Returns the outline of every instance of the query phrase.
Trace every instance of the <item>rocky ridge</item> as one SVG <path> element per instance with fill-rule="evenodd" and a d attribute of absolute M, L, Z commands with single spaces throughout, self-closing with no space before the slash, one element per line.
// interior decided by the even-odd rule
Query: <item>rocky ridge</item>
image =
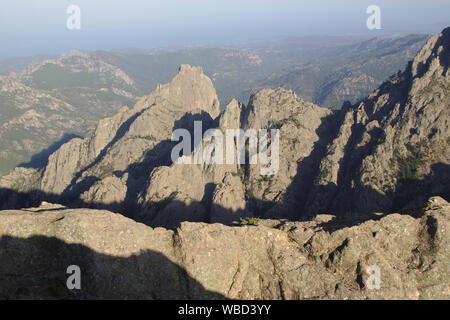
<path fill-rule="evenodd" d="M 347 99 L 354 100 L 365 96 L 385 79 L 411 59 L 426 39 L 427 35 L 411 35 L 392 39 L 375 39 L 358 43 L 345 38 L 297 40 L 287 39 L 273 43 L 267 42 L 247 48 L 181 48 L 173 50 L 135 50 L 83 52 L 73 51 L 56 58 L 41 56 L 30 58 L 9 59 L 0 63 L 0 73 L 5 76 L 0 78 L 0 176 L 17 166 L 43 168 L 49 155 L 74 136 L 85 137 L 90 135 L 98 120 L 113 115 L 121 106 L 133 106 L 139 97 L 146 94 L 159 83 L 168 82 L 175 74 L 176 67 L 181 63 L 201 64 L 206 73 L 213 81 L 221 101 L 227 103 L 234 97 L 247 102 L 251 92 L 261 88 L 281 86 L 293 89 L 305 100 L 324 106 L 337 108 Z M 307 72 L 299 78 L 289 72 L 278 81 L 277 77 L 297 67 Z M 336 103 L 325 102 L 321 97 L 331 96 Z M 267 82 L 268 77 L 276 80 Z M 330 48 L 330 40 L 334 43 Z"/>
<path fill-rule="evenodd" d="M 23 192 L 24 185 L 18 187 L 12 182 L 25 180 L 22 173 L 31 178 L 26 184 L 26 190 L 34 189 L 38 190 L 30 204 L 45 200 L 58 201 L 71 207 L 86 206 L 109 209 L 150 225 L 175 228 L 183 221 L 232 223 L 244 217 L 283 218 L 294 220 L 310 218 L 320 213 L 354 216 L 376 212 L 392 212 L 407 208 L 421 207 L 428 196 L 437 195 L 448 197 L 449 155 L 448 97 L 449 29 L 445 29 L 442 33 L 431 38 L 418 55 L 397 78 L 387 81 L 366 99 L 354 106 L 346 105 L 342 110 L 333 112 L 304 101 L 292 91 L 279 88 L 261 90 L 252 96 L 246 107 L 233 100 L 220 113 L 219 102 L 212 81 L 204 75 L 201 68 L 182 65 L 177 76 L 168 84 L 158 86 L 154 92 L 143 98 L 131 109 L 123 108 L 114 116 L 100 121 L 92 135 L 84 139 L 74 139 L 64 145 L 50 156 L 46 167 L 41 173 L 19 168 L 0 180 L 1 188 Z M 277 129 L 280 133 L 280 166 L 275 176 L 260 176 L 259 165 L 180 165 L 171 163 L 170 153 L 174 143 L 170 141 L 173 130 L 184 127 L 192 132 L 194 120 L 202 120 L 204 133 L 208 128 Z M 11 208 L 11 192 L 3 190 L 5 202 L 4 208 Z"/>
<path fill-rule="evenodd" d="M 450 205 L 440 197 L 432 197 L 422 213 L 415 215 L 390 214 L 364 221 L 345 221 L 329 215 L 321 215 L 308 222 L 292 222 L 268 219 L 257 226 L 232 227 L 216 224 L 183 222 L 175 231 L 159 228 L 154 229 L 124 217 L 104 210 L 74 209 L 42 202 L 40 207 L 17 211 L 0 211 L 0 281 L 0 298 L 19 299 L 227 299 L 450 299 L 450 270 L 448 265 L 450 250 Z M 81 270 L 81 290 L 67 290 L 65 285 L 67 277 L 66 270 L 69 265 L 78 265 Z M 371 280 L 374 267 L 379 269 L 379 282 Z"/>
<path fill-rule="evenodd" d="M 339 132 L 327 149 L 327 153 L 321 161 L 316 184 L 305 206 L 310 213 L 318 211 L 344 213 L 398 210 L 405 207 L 420 207 L 428 196 L 439 194 L 449 198 L 450 182 L 449 120 L 450 116 L 449 91 L 450 75 L 448 70 L 450 55 L 450 28 L 446 28 L 441 34 L 431 37 L 427 43 L 416 57 L 396 79 L 386 82 L 377 90 L 359 104 L 342 111 Z"/>
<path fill-rule="evenodd" d="M 91 131 L 99 119 L 112 115 L 124 105 L 132 105 L 136 103 L 138 94 L 133 81 L 120 69 L 90 55 L 80 52 L 71 52 L 56 59 L 48 60 L 31 65 L 20 72 L 0 77 L 0 149 L 0 174 L 18 165 L 41 168 L 46 165 L 45 159 L 61 145 L 76 136 L 84 136 Z"/>

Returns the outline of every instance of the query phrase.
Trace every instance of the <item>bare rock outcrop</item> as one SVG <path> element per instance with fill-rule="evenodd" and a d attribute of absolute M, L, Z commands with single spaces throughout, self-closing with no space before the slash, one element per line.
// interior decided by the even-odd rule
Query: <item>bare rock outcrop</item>
<path fill-rule="evenodd" d="M 393 214 L 366 220 L 341 220 L 331 217 L 322 217 L 309 222 L 292 222 L 268 220 L 257 226 L 230 227 L 225 225 L 184 222 L 176 231 L 159 228 L 153 229 L 117 214 L 102 210 L 70 209 L 45 203 L 39 208 L 16 211 L 0 211 L 0 260 L 1 298 L 123 299 L 127 298 L 150 299 L 281 299 L 450 299 L 450 269 L 448 264 L 450 251 L 450 206 L 443 198 L 433 197 L 428 202 L 424 212 L 414 216 Z M 81 290 L 66 290 L 67 269 L 68 265 L 78 265 L 81 270 Z"/>
<path fill-rule="evenodd" d="M 420 207 L 428 196 L 435 195 L 450 196 L 449 191 L 450 172 L 449 123 L 450 116 L 449 91 L 450 76 L 448 70 L 450 51 L 450 28 L 446 28 L 442 33 L 432 37 L 417 56 L 396 79 L 386 82 L 377 90 L 356 106 L 341 110 L 344 119 L 337 135 L 327 149 L 327 153 L 321 161 L 319 173 L 305 208 L 312 214 L 319 212 L 333 212 L 352 215 L 358 212 L 395 211 L 407 207 Z"/>
<path fill-rule="evenodd" d="M 142 208 L 139 212 L 139 218 L 150 225 L 172 227 L 177 226 L 183 221 L 190 221 L 205 222 L 216 221 L 229 222 L 238 221 L 246 208 L 245 195 L 245 189 L 242 179 L 242 171 L 236 161 L 232 164 L 220 163 L 207 163 L 203 157 L 200 164 L 184 164 L 174 163 L 169 166 L 163 166 L 154 168 L 148 180 L 148 186 L 141 200 Z M 242 107 L 236 100 L 232 100 L 226 107 L 219 118 L 219 126 L 215 128 L 226 138 L 226 129 L 237 129 L 241 127 L 240 122 L 242 111 Z M 226 155 L 226 141 L 222 141 L 222 154 Z M 194 150 L 191 155 L 191 163 L 194 159 Z M 204 149 L 207 145 L 206 141 L 202 142 Z M 230 210 L 234 214 L 229 214 Z"/>
<path fill-rule="evenodd" d="M 291 218 L 298 213 L 298 204 L 295 196 L 301 194 L 306 191 L 295 180 L 301 180 L 310 173 L 311 167 L 299 165 L 310 156 L 320 139 L 319 135 L 325 132 L 322 128 L 326 117 L 331 115 L 331 111 L 303 100 L 292 91 L 279 88 L 261 90 L 252 97 L 246 110 L 244 124 L 245 128 L 251 128 L 256 130 L 265 129 L 270 130 L 275 129 L 279 130 L 279 166 L 276 174 L 269 176 L 261 176 L 261 162 L 249 166 L 247 189 L 252 198 L 262 200 L 256 202 L 256 211 L 265 211 L 269 209 L 263 204 L 269 202 L 272 207 L 275 203 L 275 208 L 269 211 L 266 216 L 273 216 Z"/>

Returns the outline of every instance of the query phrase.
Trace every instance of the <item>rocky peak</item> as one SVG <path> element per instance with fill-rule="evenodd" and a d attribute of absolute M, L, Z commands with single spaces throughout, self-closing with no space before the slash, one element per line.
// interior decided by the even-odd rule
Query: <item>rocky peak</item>
<path fill-rule="evenodd" d="M 438 70 L 444 71 L 441 75 L 445 76 L 448 69 L 450 54 L 450 27 L 445 29 L 439 34 L 432 36 L 414 59 L 412 62 L 411 74 L 413 78 L 418 78 L 423 76 L 427 72 L 434 72 Z"/>
<path fill-rule="evenodd" d="M 184 112 L 205 111 L 214 119 L 220 114 L 220 103 L 218 99 L 216 91 L 211 80 L 203 72 L 202 67 L 194 67 L 186 64 L 180 66 L 178 74 L 173 79 L 170 83 L 163 85 L 159 85 L 149 96 L 145 97 L 139 102 L 135 108 L 140 109 L 147 107 L 159 101 L 166 100 L 177 108 Z"/>
<path fill-rule="evenodd" d="M 322 116 L 332 112 L 326 109 L 305 101 L 296 95 L 292 90 L 287 90 L 280 87 L 275 89 L 263 89 L 251 96 L 246 112 L 244 121 L 247 126 L 255 129 L 271 127 L 278 127 L 281 125 L 280 121 L 286 124 L 291 119 L 295 122 L 294 118 L 298 118 L 299 121 L 304 121 L 306 126 L 310 122 L 313 126 L 317 125 L 316 120 Z M 308 121 L 305 120 L 310 117 Z"/>
<path fill-rule="evenodd" d="M 191 66 L 188 64 L 181 64 L 179 68 L 179 72 L 180 74 L 185 73 L 193 72 L 199 74 L 203 74 L 203 70 L 202 67 L 198 66 Z"/>
<path fill-rule="evenodd" d="M 421 51 L 409 65 L 405 72 L 399 74 L 397 78 L 386 82 L 359 104 L 340 112 L 343 120 L 338 134 L 328 148 L 328 153 L 321 162 L 316 186 L 312 190 L 307 208 L 310 213 L 321 211 L 336 212 L 353 215 L 364 212 L 400 210 L 405 207 L 420 207 L 427 197 L 431 195 L 448 196 L 448 189 L 450 154 L 449 141 L 450 93 L 448 67 L 449 61 L 449 27 L 440 34 L 431 37 Z"/>
<path fill-rule="evenodd" d="M 232 101 L 228 104 L 223 112 L 220 117 L 220 127 L 223 128 L 236 129 L 241 128 L 241 122 L 242 106 L 236 99 L 232 99 Z"/>
<path fill-rule="evenodd" d="M 113 202 L 120 203 L 126 201 L 128 209 L 131 203 L 137 204 L 140 193 L 144 197 L 148 187 L 147 183 L 153 168 L 170 164 L 171 138 L 172 132 L 177 128 L 190 128 L 195 120 L 202 120 L 205 130 L 219 114 L 219 101 L 210 79 L 204 75 L 201 68 L 183 65 L 173 80 L 168 84 L 160 85 L 150 94 L 142 99 L 131 109 L 124 107 L 114 116 L 99 121 L 95 130 L 91 136 L 85 139 L 75 139 L 65 144 L 50 156 L 48 163 L 42 175 L 41 189 L 49 194 L 62 194 L 71 199 L 81 199 L 86 202 L 109 203 Z M 113 183 L 115 192 L 110 192 Z M 132 188 L 133 195 L 129 196 Z"/>

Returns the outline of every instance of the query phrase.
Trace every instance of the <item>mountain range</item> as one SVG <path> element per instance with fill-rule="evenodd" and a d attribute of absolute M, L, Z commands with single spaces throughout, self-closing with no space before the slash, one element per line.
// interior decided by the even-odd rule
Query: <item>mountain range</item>
<path fill-rule="evenodd" d="M 261 90 L 252 95 L 246 107 L 234 99 L 221 111 L 219 100 L 211 79 L 204 74 L 202 68 L 182 65 L 174 79 L 166 85 L 159 85 L 150 95 L 142 97 L 132 109 L 123 107 L 114 115 L 99 122 L 91 135 L 85 138 L 73 138 L 50 155 L 44 170 L 18 167 L 0 180 L 1 186 L 18 191 L 36 190 L 35 196 L 41 200 L 58 201 L 70 206 L 104 207 L 153 226 L 175 227 L 182 221 L 195 221 L 231 223 L 242 217 L 301 219 L 323 212 L 350 216 L 376 212 L 388 212 L 420 206 L 431 195 L 448 196 L 448 165 L 449 161 L 448 144 L 448 28 L 443 33 L 432 37 L 405 70 L 383 84 L 368 97 L 353 105 L 349 103 L 339 110 L 333 111 L 304 100 L 292 91 L 281 88 Z M 278 173 L 272 176 L 260 176 L 260 165 L 220 165 L 203 163 L 199 165 L 179 165 L 172 162 L 170 155 L 175 142 L 171 141 L 172 132 L 179 128 L 192 129 L 195 120 L 202 121 L 204 131 L 211 128 L 222 130 L 239 128 L 259 130 L 277 128 L 280 133 L 280 156 Z"/>
<path fill-rule="evenodd" d="M 113 114 L 98 121 L 85 137 L 71 137 L 53 150 L 41 167 L 20 166 L 0 178 L 0 260 L 0 278 L 5 279 L 0 289 L 0 298 L 49 298 L 80 299 L 113 298 L 180 299 L 449 299 L 450 202 L 450 103 L 450 27 L 429 38 L 403 69 L 384 81 L 365 97 L 343 103 L 339 110 L 320 106 L 288 88 L 263 88 L 252 94 L 245 105 L 235 98 L 222 107 L 214 82 L 201 67 L 182 64 L 173 79 L 137 100 L 133 107 L 121 107 Z M 202 122 L 202 134 L 211 129 L 224 134 L 228 129 L 273 130 L 267 150 L 274 153 L 274 137 L 279 136 L 279 160 L 276 174 L 261 175 L 261 163 L 215 163 L 185 164 L 173 161 L 173 132 L 179 128 L 195 134 L 197 120 Z M 86 287 L 75 293 L 65 288 L 65 267 L 75 263 L 84 270 Z M 116 68 L 100 63 L 91 65 L 101 83 L 104 72 L 115 75 L 108 83 L 111 90 L 131 79 Z M 50 80 L 24 76 L 25 82 L 47 86 Z M 366 63 L 378 63 L 390 55 L 388 50 L 378 58 L 368 54 Z M 123 87 L 120 96 L 136 97 L 132 86 L 127 92 Z M 358 45 L 370 49 L 378 41 L 368 41 Z M 207 141 L 194 141 L 193 147 L 207 147 Z M 348 67 L 359 78 L 356 67 Z M 372 281 L 379 270 L 378 283 Z"/>
<path fill-rule="evenodd" d="M 46 158 L 62 144 L 74 137 L 86 137 L 93 131 L 96 121 L 114 114 L 123 106 L 133 107 L 137 100 L 162 83 L 168 82 L 175 76 L 177 68 L 180 64 L 202 65 L 204 72 L 212 79 L 220 101 L 224 107 L 234 98 L 247 103 L 251 94 L 259 89 L 280 86 L 293 90 L 305 100 L 326 107 L 338 109 L 346 99 L 354 103 L 368 94 L 395 72 L 403 67 L 419 50 L 426 40 L 426 35 L 412 35 L 390 38 L 378 38 L 362 41 L 358 38 L 342 37 L 295 37 L 254 43 L 235 47 L 195 48 L 133 49 L 115 51 L 73 52 L 57 57 L 44 55 L 28 58 L 10 59 L 0 63 L 0 175 L 18 166 L 42 168 L 46 163 Z"/>

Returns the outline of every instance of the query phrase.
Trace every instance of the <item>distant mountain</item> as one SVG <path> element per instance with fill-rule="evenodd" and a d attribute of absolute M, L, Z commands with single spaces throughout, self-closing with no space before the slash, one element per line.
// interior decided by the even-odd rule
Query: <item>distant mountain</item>
<path fill-rule="evenodd" d="M 293 90 L 306 100 L 325 107 L 339 109 L 346 100 L 355 103 L 375 89 L 390 76 L 395 76 L 398 71 L 403 70 L 408 60 L 412 59 L 425 43 L 427 36 L 421 35 L 412 35 L 398 38 L 376 38 L 350 45 L 330 48 L 326 54 L 322 54 L 303 65 L 294 67 L 292 71 L 272 77 L 260 85 L 264 87 L 275 87 L 279 86 Z"/>
<path fill-rule="evenodd" d="M 46 60 L 53 59 L 57 59 L 59 55 L 36 55 L 38 56 L 25 57 L 11 58 L 3 60 L 0 60 L 0 75 L 4 76 L 8 76 L 12 73 L 19 72 L 24 69 L 31 64 L 35 64 L 40 63 Z"/>
<path fill-rule="evenodd" d="M 281 87 L 293 90 L 307 101 L 323 106 L 338 109 L 346 99 L 354 103 L 374 90 L 387 78 L 405 67 L 406 63 L 415 56 L 427 39 L 427 35 L 411 35 L 392 38 L 376 38 L 362 41 L 357 38 L 315 36 L 276 39 L 228 48 L 181 48 L 169 50 L 128 50 L 121 52 L 95 52 L 97 56 L 111 64 L 119 67 L 135 81 L 142 94 L 145 94 L 159 83 L 165 83 L 175 76 L 175 70 L 180 64 L 201 65 L 206 75 L 213 79 L 219 98 L 225 107 L 234 97 L 243 102 L 247 102 L 251 94 L 263 88 L 272 88 Z"/>
<path fill-rule="evenodd" d="M 218 92 L 219 99 L 224 103 L 228 102 L 242 91 L 241 86 L 247 87 L 252 83 L 258 80 L 263 79 L 270 75 L 270 71 L 267 66 L 270 63 L 252 51 L 244 48 L 197 48 L 183 48 L 176 50 L 160 51 L 147 53 L 146 51 L 127 51 L 127 53 L 109 52 L 95 52 L 94 56 L 120 68 L 134 80 L 139 91 L 142 95 L 146 94 L 153 89 L 159 84 L 169 82 L 176 74 L 177 68 L 182 64 L 201 65 L 205 73 L 213 80 Z"/>
<path fill-rule="evenodd" d="M 137 91 L 132 80 L 118 68 L 80 52 L 72 52 L 54 60 L 47 60 L 29 66 L 20 72 L 6 77 L 0 77 L 0 174 L 22 163 L 28 163 L 27 166 L 42 167 L 51 152 L 58 146 L 74 136 L 82 136 L 92 130 L 97 120 L 113 114 L 122 106 L 135 104 L 137 97 Z"/>

